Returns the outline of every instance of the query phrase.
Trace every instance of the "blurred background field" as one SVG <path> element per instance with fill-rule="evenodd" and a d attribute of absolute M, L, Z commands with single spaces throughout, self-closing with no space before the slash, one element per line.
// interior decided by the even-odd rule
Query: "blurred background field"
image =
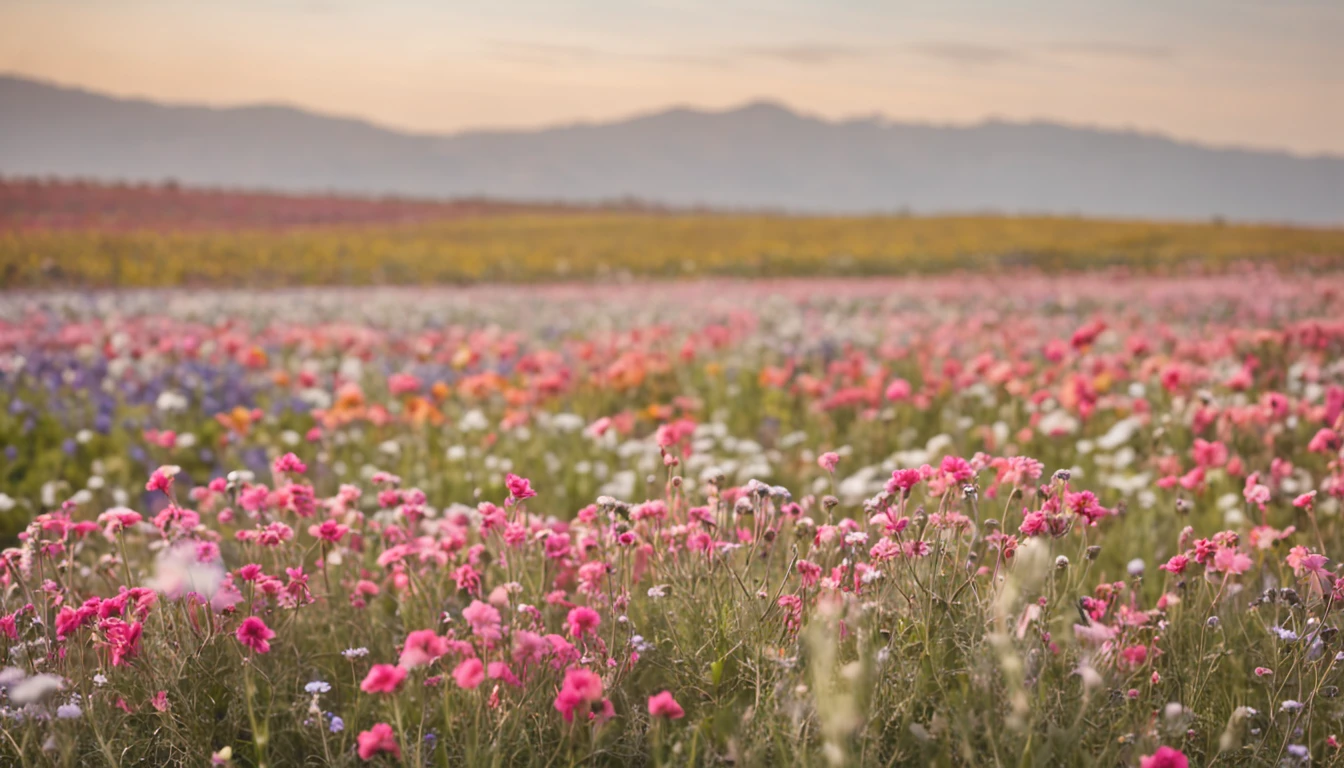
<path fill-rule="evenodd" d="M 1344 230 L 1248 224 L 1126 221 L 1068 217 L 946 216 L 789 216 L 763 212 L 725 213 L 663 209 L 628 202 L 608 205 L 534 205 L 475 200 L 452 202 L 193 191 L 172 186 L 119 186 L 10 180 L 0 196 L 0 270 L 5 288 L 210 286 L 259 288 L 318 285 L 416 285 L 589 279 L 886 275 L 1035 268 L 1053 271 L 1123 266 L 1146 272 L 1214 271 L 1250 259 L 1289 268 L 1333 268 L 1344 262 Z"/>

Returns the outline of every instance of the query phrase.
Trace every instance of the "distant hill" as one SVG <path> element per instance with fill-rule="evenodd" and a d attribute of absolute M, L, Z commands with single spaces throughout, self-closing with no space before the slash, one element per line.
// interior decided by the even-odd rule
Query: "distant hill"
<path fill-rule="evenodd" d="M 866 119 L 835 122 L 804 116 L 772 103 L 755 103 L 720 113 L 681 108 L 609 123 L 574 125 L 526 131 L 478 131 L 445 136 L 411 134 L 282 106 L 212 108 L 116 98 L 15 77 L 0 76 L 0 176 L 50 175 L 104 180 L 153 181 L 172 179 L 187 185 L 282 191 L 588 203 L 631 197 L 667 205 L 776 209 L 808 213 L 963 212 L 1033 213 L 1174 219 L 1225 219 L 1344 225 L 1344 157 L 1303 157 L 1279 152 L 1213 148 L 1146 134 L 1035 123 L 988 122 L 961 128 Z"/>

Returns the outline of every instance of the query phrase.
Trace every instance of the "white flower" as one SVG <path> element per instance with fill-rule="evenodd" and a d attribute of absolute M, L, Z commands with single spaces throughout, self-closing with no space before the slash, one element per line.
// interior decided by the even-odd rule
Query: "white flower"
<path fill-rule="evenodd" d="M 176 545 L 160 554 L 155 563 L 155 575 L 146 585 L 172 599 L 177 599 L 191 592 L 207 597 L 214 596 L 224 578 L 224 568 L 220 562 L 202 563 L 197 560 L 195 545 L 188 541 Z"/>
<path fill-rule="evenodd" d="M 9 693 L 10 700 L 15 704 L 21 706 L 42 701 L 64 689 L 64 684 L 61 678 L 51 674 L 41 673 L 28 678 L 13 686 Z"/>
<path fill-rule="evenodd" d="M 472 409 L 464 414 L 460 420 L 458 426 L 459 430 L 464 432 L 481 431 L 489 428 L 490 424 L 484 413 L 479 409 Z"/>
<path fill-rule="evenodd" d="M 575 432 L 582 429 L 586 425 L 586 421 L 579 415 L 571 413 L 560 413 L 552 417 L 550 421 L 551 426 L 558 431 L 565 432 Z"/>
<path fill-rule="evenodd" d="M 165 391 L 160 394 L 156 400 L 156 405 L 157 409 L 166 413 L 182 412 L 187 410 L 189 406 L 189 400 L 186 396 L 176 392 L 170 391 Z"/>
<path fill-rule="evenodd" d="M 1096 446 L 1105 451 L 1113 451 L 1129 443 L 1142 424 L 1136 417 L 1130 417 L 1116 422 L 1104 435 L 1096 440 Z"/>

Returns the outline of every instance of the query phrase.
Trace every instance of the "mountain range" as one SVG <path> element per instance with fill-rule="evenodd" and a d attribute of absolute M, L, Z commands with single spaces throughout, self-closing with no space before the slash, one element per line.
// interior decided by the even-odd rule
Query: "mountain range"
<path fill-rule="evenodd" d="M 1051 123 L 991 121 L 965 126 L 905 123 L 876 118 L 831 121 L 798 113 L 773 102 L 757 102 L 724 111 L 678 108 L 611 122 L 576 124 L 530 130 L 479 130 L 447 135 L 416 134 L 286 106 L 263 105 L 220 108 L 119 98 L 19 77 L 0 75 L 0 175 L 74 177 L 106 181 L 176 181 L 185 185 L 284 191 L 449 198 L 484 197 L 529 201 L 596 202 L 634 198 L 664 205 L 818 213 L 913 213 L 996 212 L 1174 219 L 1220 218 L 1322 225 L 1344 225 L 1344 157 L 1212 147 L 1139 132 L 1078 127 Z"/>

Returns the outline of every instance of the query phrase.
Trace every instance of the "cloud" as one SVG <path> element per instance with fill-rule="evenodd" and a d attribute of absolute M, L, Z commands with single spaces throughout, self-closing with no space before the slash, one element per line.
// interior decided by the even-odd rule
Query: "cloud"
<path fill-rule="evenodd" d="M 1052 51 L 1065 54 L 1112 58 L 1120 58 L 1140 60 L 1166 60 L 1176 57 L 1176 50 L 1166 46 L 1107 41 L 1075 41 L 1055 43 L 1048 47 Z"/>
<path fill-rule="evenodd" d="M 913 48 L 917 53 L 927 57 L 962 66 L 991 66 L 1021 61 L 1026 58 L 1025 54 L 1015 49 L 982 44 L 951 41 L 939 41 L 916 44 Z"/>
<path fill-rule="evenodd" d="M 588 46 L 526 41 L 512 41 L 497 40 L 489 42 L 496 54 L 508 58 L 539 62 L 579 61 L 613 57 L 617 55 Z"/>
<path fill-rule="evenodd" d="M 749 57 L 769 59 L 797 65 L 808 66 L 826 65 L 839 60 L 854 58 L 866 55 L 868 51 L 856 47 L 824 44 L 802 44 L 767 46 L 741 49 L 738 53 Z"/>
<path fill-rule="evenodd" d="M 627 52 L 589 46 L 527 41 L 494 40 L 489 42 L 496 56 L 523 62 L 541 64 L 589 63 L 609 64 L 639 62 L 655 62 L 710 67 L 725 67 L 733 64 L 731 56 L 713 53 L 672 53 L 664 52 L 642 53 Z"/>

